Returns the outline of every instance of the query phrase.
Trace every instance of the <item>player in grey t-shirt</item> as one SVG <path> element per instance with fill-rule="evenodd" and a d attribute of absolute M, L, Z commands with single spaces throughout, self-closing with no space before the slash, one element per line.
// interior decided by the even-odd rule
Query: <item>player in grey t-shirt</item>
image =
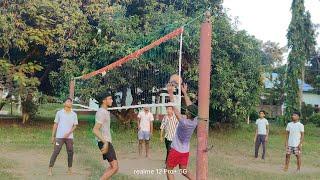
<path fill-rule="evenodd" d="M 95 120 L 95 125 L 93 129 L 93 132 L 96 137 L 98 141 L 98 146 L 101 152 L 102 152 L 103 160 L 108 160 L 110 167 L 106 169 L 104 173 L 101 177 L 101 179 L 109 179 L 118 171 L 119 167 L 118 168 L 118 163 L 115 151 L 111 142 L 112 140 L 110 130 L 110 112 L 106 109 L 111 106 L 112 106 L 113 101 L 111 93 L 107 92 L 100 95 L 96 98 L 101 106 L 96 113 Z"/>

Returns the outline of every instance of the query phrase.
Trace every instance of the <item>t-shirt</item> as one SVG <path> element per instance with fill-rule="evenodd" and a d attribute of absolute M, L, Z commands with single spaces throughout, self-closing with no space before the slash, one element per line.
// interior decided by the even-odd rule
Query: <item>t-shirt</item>
<path fill-rule="evenodd" d="M 112 142 L 111 134 L 110 129 L 110 112 L 104 108 L 100 107 L 96 113 L 95 118 L 96 123 L 98 123 L 102 125 L 100 129 L 100 131 L 102 135 L 105 139 L 108 142 Z M 97 138 L 96 138 L 97 140 L 99 139 Z"/>
<path fill-rule="evenodd" d="M 287 124 L 286 131 L 289 131 L 288 146 L 295 147 L 296 147 L 300 144 L 301 132 L 304 132 L 304 125 L 302 123 L 298 122 L 294 123 L 295 122 L 291 122 Z"/>
<path fill-rule="evenodd" d="M 189 152 L 190 146 L 190 140 L 195 128 L 197 127 L 198 121 L 197 117 L 192 120 L 184 118 L 179 121 L 177 128 L 176 133 L 174 137 L 172 142 L 171 147 L 172 148 L 181 153 L 184 153 Z"/>
<path fill-rule="evenodd" d="M 258 134 L 261 135 L 265 135 L 267 134 L 267 130 L 266 126 L 269 125 L 268 120 L 264 118 L 262 119 L 260 119 L 260 118 L 256 120 L 256 122 L 258 130 Z"/>
<path fill-rule="evenodd" d="M 154 120 L 153 114 L 151 112 L 147 112 L 147 113 L 143 111 L 141 111 L 140 113 L 139 111 L 138 118 L 140 118 L 140 130 L 145 131 L 151 132 L 150 131 L 151 122 Z"/>
<path fill-rule="evenodd" d="M 174 115 L 170 117 L 167 115 L 163 118 L 160 129 L 165 131 L 165 138 L 170 141 L 172 141 L 173 138 L 175 134 L 177 126 L 179 121 L 177 119 L 175 115 Z"/>
<path fill-rule="evenodd" d="M 68 112 L 67 112 L 63 109 L 61 110 L 59 110 L 56 114 L 54 122 L 58 124 L 57 130 L 56 133 L 56 138 L 64 138 L 64 135 L 69 132 L 73 127 L 74 125 L 78 125 L 78 122 L 77 115 L 74 111 Z M 70 139 L 73 139 L 73 133 L 71 133 L 69 137 L 66 138 Z"/>

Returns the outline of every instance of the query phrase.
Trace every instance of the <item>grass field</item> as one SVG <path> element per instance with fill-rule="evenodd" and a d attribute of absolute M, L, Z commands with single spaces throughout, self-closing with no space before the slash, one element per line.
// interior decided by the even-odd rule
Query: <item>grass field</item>
<path fill-rule="evenodd" d="M 271 124 L 271 129 L 269 142 L 267 148 L 266 161 L 253 159 L 253 145 L 254 125 L 244 125 L 241 129 L 229 130 L 215 130 L 210 132 L 209 139 L 209 146 L 213 145 L 213 149 L 209 150 L 209 179 L 301 179 L 319 179 L 320 175 L 320 129 L 310 125 L 305 125 L 305 142 L 303 146 L 302 169 L 300 173 L 295 173 L 296 164 L 295 157 L 292 157 L 288 173 L 281 170 L 283 165 L 285 152 L 284 143 L 284 128 Z M 53 149 L 49 141 L 51 133 L 52 121 L 43 121 L 46 119 L 39 119 L 30 125 L 24 126 L 18 123 L 0 123 L 0 166 L 0 179 L 47 179 L 46 173 L 49 159 Z M 120 169 L 124 168 L 112 179 L 165 179 L 165 176 L 156 176 L 153 178 L 149 176 L 137 176 L 130 171 L 128 167 L 157 167 L 162 168 L 165 155 L 165 146 L 159 140 L 159 130 L 154 134 L 151 145 L 152 149 L 151 160 L 145 159 L 141 162 L 137 154 L 136 130 L 125 129 L 113 126 L 112 131 L 113 141 L 120 163 Z M 74 179 L 97 179 L 103 172 L 105 168 L 95 144 L 94 138 L 91 132 L 92 125 L 89 123 L 84 123 L 77 128 L 75 134 L 74 146 L 75 154 L 74 161 L 75 175 Z M 57 174 L 57 179 L 65 179 L 64 170 L 66 167 L 66 155 L 64 147 L 58 159 L 54 170 Z M 191 146 L 190 169 L 195 174 L 196 135 L 192 138 Z M 53 111 L 40 111 L 40 115 L 47 113 L 48 120 L 52 118 Z M 92 116 L 83 116 L 83 120 L 90 121 L 94 120 Z"/>

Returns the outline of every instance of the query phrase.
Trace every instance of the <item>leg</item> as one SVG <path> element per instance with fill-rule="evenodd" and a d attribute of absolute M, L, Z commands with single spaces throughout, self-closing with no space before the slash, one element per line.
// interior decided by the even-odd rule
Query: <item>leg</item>
<path fill-rule="evenodd" d="M 50 159 L 49 170 L 48 176 L 49 174 L 51 177 L 52 173 L 52 167 L 53 167 L 57 157 L 61 150 L 62 146 L 64 143 L 64 141 L 62 139 L 58 138 L 57 138 L 54 146 L 54 150 Z"/>
<path fill-rule="evenodd" d="M 290 154 L 286 154 L 286 158 L 285 163 L 284 171 L 287 171 L 289 166 L 290 158 Z"/>
<path fill-rule="evenodd" d="M 191 174 L 187 168 L 187 166 L 183 165 L 179 165 L 180 170 L 183 176 L 184 176 L 188 179 L 191 180 L 195 179 L 192 174 Z"/>
<path fill-rule="evenodd" d="M 73 150 L 73 139 L 66 139 L 66 147 L 68 158 L 68 174 L 72 174 L 72 170 L 73 158 L 74 151 Z"/>
<path fill-rule="evenodd" d="M 26 120 L 26 113 L 23 113 L 22 118 L 22 123 L 25 124 Z"/>
<path fill-rule="evenodd" d="M 139 130 L 138 133 L 138 146 L 139 156 L 143 155 L 142 154 L 142 145 L 144 138 L 143 139 L 143 134 L 142 130 Z"/>
<path fill-rule="evenodd" d="M 142 148 L 143 140 L 139 140 L 138 148 L 139 152 L 140 157 L 142 153 Z"/>
<path fill-rule="evenodd" d="M 173 171 L 174 167 L 169 167 L 168 164 L 166 168 L 167 180 L 174 180 L 174 178 Z"/>
<path fill-rule="evenodd" d="M 165 143 L 167 152 L 166 157 L 166 163 L 167 161 L 167 157 L 168 159 L 169 152 L 171 148 L 171 141 L 170 141 L 165 138 Z"/>
<path fill-rule="evenodd" d="M 266 144 L 265 140 L 266 136 L 264 136 L 266 135 L 262 136 L 262 149 L 263 147 L 262 159 L 265 159 L 266 148 Z"/>
<path fill-rule="evenodd" d="M 109 162 L 110 166 L 110 167 L 106 169 L 104 173 L 101 177 L 100 180 L 109 180 L 114 174 L 118 172 L 119 167 L 118 166 L 118 161 L 116 160 L 111 161 L 113 162 Z"/>
<path fill-rule="evenodd" d="M 255 144 L 255 158 L 258 158 L 258 155 L 260 143 L 260 137 L 258 134 Z"/>
<path fill-rule="evenodd" d="M 298 154 L 296 155 L 297 159 L 297 171 L 300 171 L 301 165 L 301 154 Z"/>
<path fill-rule="evenodd" d="M 149 140 L 145 140 L 146 156 L 148 159 L 149 156 Z"/>
<path fill-rule="evenodd" d="M 28 122 L 30 117 L 31 116 L 27 113 L 26 115 L 25 122 Z"/>

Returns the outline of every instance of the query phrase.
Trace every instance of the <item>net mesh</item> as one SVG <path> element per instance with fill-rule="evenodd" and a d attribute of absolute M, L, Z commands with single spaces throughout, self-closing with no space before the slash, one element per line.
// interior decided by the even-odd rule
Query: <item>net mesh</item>
<path fill-rule="evenodd" d="M 131 54 L 120 59 L 109 65 L 88 74 L 76 78 L 78 88 L 84 87 L 89 80 L 98 80 L 93 76 L 100 76 L 99 81 L 105 86 L 110 89 L 115 89 L 115 101 L 114 106 L 109 110 L 116 109 L 124 109 L 144 107 L 153 107 L 177 105 L 180 106 L 181 98 L 180 91 L 177 91 L 174 104 L 169 103 L 168 96 L 166 92 L 166 85 L 173 74 L 180 74 L 181 70 L 182 50 L 182 37 L 183 29 L 179 28 Z M 74 89 L 75 83 L 74 80 L 70 82 L 70 96 L 73 96 L 75 92 Z M 85 93 L 86 92 L 82 92 L 78 94 Z M 176 88 L 179 89 L 180 85 Z"/>

